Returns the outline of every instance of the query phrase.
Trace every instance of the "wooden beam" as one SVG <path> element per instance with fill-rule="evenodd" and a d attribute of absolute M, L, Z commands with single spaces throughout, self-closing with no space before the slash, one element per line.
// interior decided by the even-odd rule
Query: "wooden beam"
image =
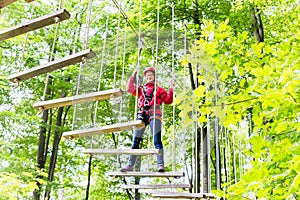
<path fill-rule="evenodd" d="M 63 98 L 45 101 L 34 103 L 33 106 L 35 109 L 42 110 L 46 110 L 51 108 L 60 107 L 78 104 L 88 102 L 97 101 L 106 99 L 119 97 L 122 96 L 122 90 L 118 88 L 114 88 L 116 89 L 112 89 L 101 91 L 85 94 L 79 95 Z"/>
<path fill-rule="evenodd" d="M 14 27 L 4 30 L 0 31 L 0 41 L 4 40 L 23 34 L 49 25 L 54 24 L 57 18 L 61 21 L 65 20 L 70 18 L 70 15 L 66 10 L 62 9 L 53 13 L 31 20 L 27 22 L 22 23 Z"/>
<path fill-rule="evenodd" d="M 160 153 L 158 149 L 86 149 L 82 151 L 84 152 L 83 153 L 91 155 L 101 154 L 108 155 L 156 155 Z"/>
<path fill-rule="evenodd" d="M 11 75 L 8 79 L 13 82 L 20 82 L 42 74 L 57 70 L 58 69 L 81 62 L 83 58 L 91 58 L 95 57 L 95 53 L 92 50 L 88 49 L 89 50 L 84 50 L 65 57 L 59 60 L 53 61 L 40 66 L 34 67 L 24 71 Z"/>
<path fill-rule="evenodd" d="M 158 191 L 143 191 L 144 193 L 149 194 L 153 197 L 162 198 L 195 198 L 212 199 L 216 199 L 216 196 L 214 194 L 208 193 L 192 193 L 176 192 Z"/>
<path fill-rule="evenodd" d="M 183 177 L 185 174 L 182 172 L 112 172 L 108 173 L 109 176 L 117 178 L 115 177 L 172 177 L 176 178 Z"/>
<path fill-rule="evenodd" d="M 0 0 L 0 9 L 16 1 L 17 0 Z"/>
<path fill-rule="evenodd" d="M 141 120 L 135 120 L 137 121 L 130 122 L 126 122 L 99 127 L 89 128 L 90 129 L 77 130 L 66 132 L 63 133 L 63 137 L 64 137 L 67 139 L 71 139 L 81 137 L 91 136 L 101 134 L 107 133 L 116 132 L 138 128 L 140 128 L 144 127 L 144 122 Z"/>
<path fill-rule="evenodd" d="M 190 184 L 153 184 L 149 185 L 122 185 L 121 188 L 124 189 L 154 189 L 171 188 L 191 188 Z"/>
<path fill-rule="evenodd" d="M 0 0 L 0 9 L 16 1 L 17 0 Z M 29 3 L 35 0 L 24 0 L 28 3 Z"/>

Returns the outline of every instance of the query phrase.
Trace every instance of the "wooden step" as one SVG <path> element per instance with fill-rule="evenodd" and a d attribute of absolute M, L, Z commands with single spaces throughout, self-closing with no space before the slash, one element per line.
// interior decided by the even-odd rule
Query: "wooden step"
<path fill-rule="evenodd" d="M 183 172 L 112 172 L 108 173 L 109 176 L 117 178 L 115 177 L 172 177 L 177 178 L 185 176 Z"/>
<path fill-rule="evenodd" d="M 119 123 L 100 127 L 88 128 L 90 129 L 77 130 L 66 132 L 63 133 L 63 137 L 64 137 L 67 139 L 71 139 L 81 137 L 91 136 L 101 134 L 107 133 L 116 132 L 138 128 L 140 128 L 144 127 L 144 122 L 141 120 L 135 120 L 137 121 Z"/>
<path fill-rule="evenodd" d="M 150 185 L 122 185 L 121 188 L 124 189 L 154 189 L 171 188 L 190 188 L 192 187 L 188 184 L 152 184 Z"/>
<path fill-rule="evenodd" d="M 0 9 L 10 4 L 15 2 L 16 1 L 18 0 L 0 0 Z M 24 0 L 28 3 L 29 3 L 35 0 Z"/>
<path fill-rule="evenodd" d="M 159 150 L 157 149 L 87 149 L 83 150 L 83 153 L 91 155 L 101 154 L 108 155 L 155 155 L 159 154 Z"/>
<path fill-rule="evenodd" d="M 66 10 L 62 9 L 60 10 L 59 10 L 50 14 L 48 14 L 38 18 L 30 20 L 30 21 L 22 23 L 14 27 L 0 31 L 0 41 L 20 35 L 37 29 L 50 25 L 55 23 L 55 18 L 58 17 L 60 22 L 61 21 L 71 18 L 70 17 L 70 15 Z"/>
<path fill-rule="evenodd" d="M 122 90 L 118 88 L 114 88 L 116 89 L 112 89 L 101 91 L 85 94 L 79 95 L 63 98 L 45 101 L 34 103 L 33 106 L 35 109 L 42 110 L 46 110 L 51 108 L 67 106 L 72 105 L 89 102 L 102 100 L 106 99 L 119 97 L 122 96 Z"/>
<path fill-rule="evenodd" d="M 42 74 L 57 70 L 58 69 L 81 62 L 83 58 L 92 58 L 96 56 L 96 55 L 92 50 L 88 49 L 89 50 L 84 50 L 65 57 L 59 60 L 53 61 L 40 66 L 34 67 L 24 71 L 11 75 L 8 79 L 13 82 L 20 82 Z"/>
<path fill-rule="evenodd" d="M 16 1 L 17 0 L 0 0 L 0 9 Z"/>
<path fill-rule="evenodd" d="M 216 199 L 216 196 L 214 194 L 208 193 L 194 193 L 176 192 L 158 191 L 143 191 L 144 193 L 149 194 L 153 197 L 162 198 L 194 198 L 211 199 Z"/>

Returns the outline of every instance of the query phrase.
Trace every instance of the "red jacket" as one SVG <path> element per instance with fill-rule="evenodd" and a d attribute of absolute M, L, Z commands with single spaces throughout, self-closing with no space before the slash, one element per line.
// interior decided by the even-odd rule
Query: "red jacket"
<path fill-rule="evenodd" d="M 149 106 L 157 106 L 155 112 L 156 114 L 160 114 L 161 116 L 161 111 L 158 106 L 163 104 L 161 103 L 170 104 L 173 102 L 173 88 L 169 88 L 168 92 L 163 88 L 159 86 L 156 83 L 156 88 L 153 94 L 153 98 L 152 99 L 149 103 Z M 138 92 L 136 92 L 137 87 L 136 86 L 134 83 L 134 77 L 130 77 L 127 88 L 127 92 L 135 96 L 138 95 L 139 100 L 138 102 L 138 106 L 139 108 L 143 108 L 145 105 L 145 98 L 143 94 L 144 87 L 147 94 L 150 95 L 152 92 L 155 86 L 155 82 L 146 83 L 144 86 L 140 87 L 138 87 Z M 156 103 L 154 103 L 154 100 L 156 99 Z M 156 98 L 155 97 L 156 94 Z"/>

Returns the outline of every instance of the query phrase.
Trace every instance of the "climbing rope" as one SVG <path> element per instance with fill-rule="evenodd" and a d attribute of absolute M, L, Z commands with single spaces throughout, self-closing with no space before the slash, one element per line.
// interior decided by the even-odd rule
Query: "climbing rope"
<path fill-rule="evenodd" d="M 186 21 L 184 21 L 184 36 L 183 40 L 184 46 L 184 55 L 188 54 L 187 53 L 187 34 L 186 25 Z M 184 126 L 183 135 L 183 141 L 184 139 L 183 148 L 183 152 L 186 152 L 186 150 L 187 130 L 186 126 Z M 185 77 L 187 76 L 186 74 L 186 70 L 187 72 L 186 67 L 188 65 L 184 64 L 184 72 L 183 76 Z M 183 162 L 184 164 L 186 160 L 186 153 L 184 153 L 183 156 Z M 184 119 L 182 119 L 182 124 L 184 124 Z M 183 103 L 184 105 L 186 102 L 186 100 L 184 100 Z M 185 165 L 183 164 L 183 171 L 185 170 L 184 167 Z M 185 180 L 185 175 L 184 177 L 184 182 Z M 187 170 L 186 170 L 187 172 L 189 171 Z"/>
<path fill-rule="evenodd" d="M 114 75 L 113 88 L 116 88 L 116 84 L 117 68 L 117 64 L 119 53 L 119 41 L 120 25 L 120 17 L 121 13 L 119 8 L 118 19 L 118 25 L 116 39 L 116 49 L 114 63 Z M 121 9 L 121 2 L 119 2 L 119 5 Z"/>
<path fill-rule="evenodd" d="M 27 32 L 25 38 L 24 45 L 23 45 L 21 57 L 19 65 L 19 71 L 20 73 L 23 64 L 24 54 L 25 56 L 25 51 L 27 44 L 28 36 L 29 32 Z M 35 6 L 35 0 L 33 3 L 28 6 L 31 6 L 32 5 L 30 16 L 29 20 L 30 18 L 30 20 L 32 19 Z"/>
<path fill-rule="evenodd" d="M 90 21 L 92 6 L 92 0 L 89 0 L 88 7 L 88 12 L 86 20 L 86 29 L 85 38 L 84 49 L 88 49 L 87 48 L 89 37 Z M 84 57 L 81 63 L 80 62 L 80 67 L 77 80 L 76 90 L 75 95 L 78 95 L 80 86 L 81 76 L 83 68 L 83 67 L 87 65 L 87 59 L 85 58 Z M 72 130 L 74 129 L 75 119 L 76 115 L 77 107 L 78 106 L 74 105 L 73 115 L 72 126 Z"/>
<path fill-rule="evenodd" d="M 124 36 L 123 51 L 122 68 L 121 87 L 122 85 L 122 83 L 124 79 L 125 69 L 126 50 L 126 37 L 127 27 L 127 23 L 125 20 L 124 31 Z M 120 101 L 120 109 L 119 111 L 120 115 L 118 117 L 118 122 L 120 123 L 122 122 L 123 110 L 123 96 L 121 96 Z M 118 154 L 117 158 L 119 166 L 121 167 L 121 162 L 120 157 Z M 120 140 L 121 134 L 118 134 L 118 145 L 120 144 Z M 120 2 L 120 7 L 121 5 L 121 0 Z"/>
<path fill-rule="evenodd" d="M 175 8 L 173 1 L 171 5 L 172 9 L 172 40 L 171 44 L 172 58 L 172 65 L 171 63 L 172 69 L 172 81 L 175 80 L 174 59 L 174 45 L 175 41 L 174 36 L 174 28 L 175 24 L 174 19 L 174 6 Z M 176 152 L 175 135 L 175 104 L 173 103 L 173 125 L 172 134 L 173 138 L 172 149 L 173 154 L 172 159 L 172 170 L 175 171 L 176 169 Z M 175 100 L 175 89 L 174 87 L 173 96 L 173 101 Z"/>
<path fill-rule="evenodd" d="M 136 66 L 137 72 L 135 75 L 135 80 L 138 80 L 138 72 L 140 68 L 140 64 L 141 52 L 143 48 L 143 43 L 141 35 L 141 31 L 142 17 L 142 0 L 140 0 L 139 15 L 139 21 L 138 38 L 138 55 L 137 62 Z M 138 100 L 138 90 L 139 86 L 140 85 L 136 84 L 136 88 L 135 109 L 134 119 L 138 118 L 137 117 L 137 113 L 138 107 L 137 108 Z"/>
<path fill-rule="evenodd" d="M 109 15 L 107 15 L 106 20 L 105 30 L 103 42 L 103 47 L 102 51 L 101 56 L 99 75 L 98 82 L 97 91 L 100 91 L 101 89 L 101 83 L 103 71 L 104 60 L 106 47 L 107 37 L 108 31 Z M 95 103 L 95 107 L 93 119 L 93 126 L 97 125 L 96 124 L 97 115 L 98 105 L 99 102 L 97 100 Z"/>
<path fill-rule="evenodd" d="M 54 22 L 55 20 L 55 32 L 53 41 L 51 50 L 49 62 L 51 62 L 52 61 L 55 48 L 57 38 L 59 27 L 59 21 L 60 21 L 59 17 L 55 17 Z M 44 102 L 46 99 L 46 95 L 49 82 L 49 77 L 50 77 L 49 73 L 47 73 L 46 78 L 46 80 L 44 90 L 43 98 L 42 98 Z M 62 0 L 60 0 L 60 5 L 62 5 Z"/>

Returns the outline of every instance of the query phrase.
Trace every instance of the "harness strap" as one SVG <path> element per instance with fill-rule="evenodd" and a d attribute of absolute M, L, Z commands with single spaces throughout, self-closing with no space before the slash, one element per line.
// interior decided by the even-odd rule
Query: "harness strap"
<path fill-rule="evenodd" d="M 141 106 L 140 111 L 148 111 L 153 108 L 154 109 L 160 109 L 160 106 L 144 106 L 146 107 L 142 107 Z"/>
<path fill-rule="evenodd" d="M 148 106 L 152 99 L 154 95 L 153 95 L 155 90 L 155 86 L 153 89 L 150 95 L 147 95 L 147 87 L 145 86 L 143 86 L 143 90 L 142 91 L 144 97 L 145 103 L 144 101 L 145 106 Z"/>
<path fill-rule="evenodd" d="M 160 120 L 161 122 L 161 117 L 156 115 L 155 116 L 151 116 L 148 121 L 149 124 L 151 120 L 152 119 L 154 118 Z"/>

